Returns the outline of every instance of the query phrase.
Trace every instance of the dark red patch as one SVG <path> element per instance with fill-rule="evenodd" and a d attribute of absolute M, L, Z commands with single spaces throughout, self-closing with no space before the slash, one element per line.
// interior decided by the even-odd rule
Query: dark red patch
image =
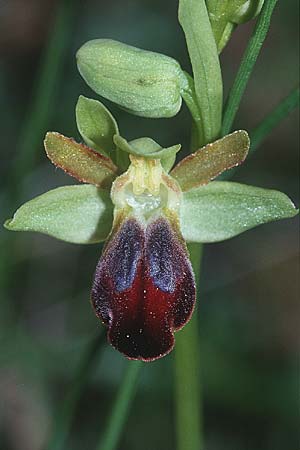
<path fill-rule="evenodd" d="M 96 270 L 92 292 L 92 301 L 96 314 L 108 327 L 108 337 L 112 345 L 129 358 L 149 361 L 162 357 L 172 350 L 174 343 L 174 330 L 180 329 L 189 319 L 194 308 L 195 296 L 195 287 L 194 278 L 186 250 L 166 218 L 160 218 L 149 224 L 145 230 L 136 219 L 131 218 L 124 221 L 117 233 L 107 245 L 99 262 Z"/>

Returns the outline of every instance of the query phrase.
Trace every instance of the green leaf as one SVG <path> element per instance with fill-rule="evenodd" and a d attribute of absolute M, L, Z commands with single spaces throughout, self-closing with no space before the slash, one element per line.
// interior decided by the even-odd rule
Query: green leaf
<path fill-rule="evenodd" d="M 82 244 L 94 243 L 104 241 L 107 237 L 111 229 L 113 217 L 113 208 L 109 193 L 94 186 L 90 185 L 79 185 L 61 187 L 47 192 L 22 205 L 16 212 L 13 218 L 6 221 L 4 225 L 8 230 L 15 231 L 34 231 L 46 234 L 68 242 Z"/>
<path fill-rule="evenodd" d="M 250 133 L 251 139 L 251 146 L 250 153 L 254 152 L 261 144 L 268 135 L 272 132 L 274 128 L 278 126 L 280 122 L 286 118 L 295 108 L 299 108 L 300 94 L 300 90 L 298 86 L 290 92 L 284 99 L 280 101 L 272 111 L 265 116 L 256 128 Z"/>
<path fill-rule="evenodd" d="M 240 130 L 224 137 L 190 155 L 177 164 L 171 173 L 172 177 L 176 179 L 183 191 L 202 185 L 206 184 L 224 171 L 240 164 L 245 160 L 249 149 L 250 143 L 249 137 L 246 131 Z"/>
<path fill-rule="evenodd" d="M 219 137 L 221 127 L 222 111 L 222 79 L 220 66 L 217 49 L 215 41 L 204 0 L 179 0 L 179 21 L 184 31 L 193 70 L 196 96 L 202 125 L 202 136 L 198 139 L 202 146 L 213 141 Z"/>
<path fill-rule="evenodd" d="M 96 93 L 114 102 L 131 113 L 139 116 L 155 118 L 164 117 L 171 117 L 177 114 L 181 107 L 181 91 L 187 82 L 177 61 L 165 55 L 135 48 L 117 41 L 106 39 L 96 39 L 86 43 L 77 51 L 77 62 L 79 71 L 86 82 Z"/>
<path fill-rule="evenodd" d="M 231 182 L 220 182 L 216 181 L 183 193 L 183 199 L 180 214 L 182 236 L 188 241 L 193 242 L 214 242 L 228 239 L 258 225 L 272 221 L 295 216 L 298 212 L 289 198 L 284 194 L 278 191 L 249 186 Z"/>
<path fill-rule="evenodd" d="M 95 366 L 106 346 L 106 334 L 103 327 L 99 327 L 99 331 L 97 336 L 89 339 L 85 346 L 84 350 L 80 350 L 80 354 L 78 364 L 72 372 L 72 382 L 67 387 L 61 399 L 58 403 L 53 416 L 53 422 L 52 431 L 50 430 L 44 450 L 62 450 L 65 448 L 67 439 L 70 437 L 71 429 L 76 415 L 80 409 L 80 404 L 89 383 L 90 377 L 94 371 Z"/>
<path fill-rule="evenodd" d="M 47 155 L 54 165 L 60 168 L 70 175 L 81 181 L 105 188 L 109 188 L 117 174 L 118 170 L 111 159 L 101 154 L 82 144 L 77 143 L 72 139 L 55 132 L 47 132 L 44 144 Z"/>
<path fill-rule="evenodd" d="M 130 413 L 139 381 L 140 376 L 140 372 L 144 365 L 143 361 L 138 361 L 128 360 L 126 363 L 126 371 L 122 377 L 120 385 L 111 406 L 111 410 L 106 425 L 100 435 L 100 440 L 98 444 L 95 448 L 97 450 L 116 450 L 120 441 L 126 427 L 126 421 Z"/>
<path fill-rule="evenodd" d="M 116 156 L 115 153 L 115 146 L 113 141 L 113 137 L 115 134 L 119 134 L 118 126 L 116 121 L 108 109 L 99 101 L 87 98 L 81 95 L 78 100 L 76 107 L 76 116 L 77 126 L 80 133 L 86 144 L 90 147 L 104 155 L 109 156 L 115 161 Z"/>
<path fill-rule="evenodd" d="M 260 12 L 264 2 L 264 0 L 206 0 L 208 12 L 219 53 L 220 53 L 227 43 L 236 25 L 239 24 L 244 23 L 256 17 Z"/>
<path fill-rule="evenodd" d="M 170 170 L 174 163 L 176 158 L 176 153 L 180 150 L 181 146 L 180 144 L 176 145 L 166 148 L 161 147 L 160 145 L 150 138 L 140 138 L 129 142 L 121 136 L 115 135 L 114 140 L 115 144 L 122 150 L 130 154 L 137 156 L 141 156 L 147 159 L 160 159 L 162 165 L 166 171 Z"/>

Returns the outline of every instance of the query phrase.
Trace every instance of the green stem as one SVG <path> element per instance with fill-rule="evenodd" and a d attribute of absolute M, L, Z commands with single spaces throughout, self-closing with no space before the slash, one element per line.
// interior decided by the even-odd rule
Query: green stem
<path fill-rule="evenodd" d="M 103 331 L 100 335 L 93 339 L 89 343 L 85 352 L 80 360 L 80 363 L 76 374 L 68 392 L 56 417 L 53 429 L 52 434 L 46 447 L 47 450 L 63 450 L 65 447 L 65 442 L 70 430 L 76 411 L 77 407 L 96 361 L 97 356 L 105 341 L 105 334 Z"/>
<path fill-rule="evenodd" d="M 200 366 L 198 320 L 197 311 L 195 311 L 189 324 L 185 326 L 184 331 L 178 333 L 176 338 L 175 357 L 175 385 L 177 428 L 177 450 L 203 450 L 202 410 L 201 409 Z M 202 244 L 189 244 L 188 246 L 196 280 L 197 292 L 199 288 L 200 267 L 202 252 Z"/>
<path fill-rule="evenodd" d="M 175 356 L 175 382 L 176 416 L 177 450 L 203 450 L 204 446 L 203 439 L 202 414 L 202 407 L 200 381 L 200 370 L 198 321 L 197 312 L 194 311 L 193 317 L 185 327 L 183 331 L 178 333 L 176 337 Z M 193 120 L 191 135 L 191 151 L 195 151 L 212 139 L 207 139 L 203 128 L 204 124 L 196 93 L 194 81 L 191 76 L 185 73 L 188 83 L 188 87 L 182 94 L 192 116 Z M 200 271 L 200 264 L 202 256 L 202 244 L 188 244 L 192 266 L 194 270 L 197 292 L 198 294 Z M 213 128 L 218 122 L 217 118 L 214 124 L 210 124 Z M 181 1 L 181 7 L 185 6 L 185 2 Z"/>
<path fill-rule="evenodd" d="M 241 63 L 234 82 L 229 94 L 224 113 L 222 129 L 222 135 L 225 135 L 229 133 L 231 129 L 243 95 L 260 51 L 270 26 L 272 14 L 278 0 L 265 0 L 264 5 L 256 23 L 254 30 L 242 59 Z"/>
<path fill-rule="evenodd" d="M 138 375 L 142 366 L 142 361 L 129 361 L 126 373 L 118 392 L 104 433 L 97 448 L 99 450 L 114 450 L 117 446 L 132 403 L 136 389 L 137 383 Z"/>
<path fill-rule="evenodd" d="M 195 151 L 197 148 L 198 142 L 205 142 L 203 124 L 199 106 L 197 100 L 195 89 L 194 81 L 192 77 L 186 72 L 184 72 L 187 81 L 187 85 L 186 89 L 182 92 L 182 96 L 190 112 L 193 119 L 193 124 L 194 130 L 192 134 L 193 139 L 195 139 L 195 145 L 192 145 L 192 147 Z"/>

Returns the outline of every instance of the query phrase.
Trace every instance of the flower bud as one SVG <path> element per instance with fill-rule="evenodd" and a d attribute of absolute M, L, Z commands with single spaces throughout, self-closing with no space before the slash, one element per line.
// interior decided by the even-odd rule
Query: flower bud
<path fill-rule="evenodd" d="M 112 101 L 133 114 L 144 117 L 161 118 L 171 117 L 177 114 L 181 107 L 181 91 L 186 85 L 186 80 L 178 62 L 172 58 L 161 54 L 143 50 L 116 41 L 105 39 L 97 39 L 88 42 L 81 47 L 77 53 L 77 60 L 79 72 L 90 87 L 98 94 Z"/>
<path fill-rule="evenodd" d="M 236 24 L 241 24 L 251 20 L 257 16 L 260 12 L 263 6 L 264 0 L 237 0 L 233 2 L 232 1 L 232 5 L 230 9 L 230 21 Z"/>
<path fill-rule="evenodd" d="M 224 2 L 224 0 L 207 0 L 207 7 L 212 27 L 219 53 L 220 53 L 227 43 L 236 25 L 244 23 L 256 17 L 260 12 L 264 3 L 264 0 L 235 0 Z"/>

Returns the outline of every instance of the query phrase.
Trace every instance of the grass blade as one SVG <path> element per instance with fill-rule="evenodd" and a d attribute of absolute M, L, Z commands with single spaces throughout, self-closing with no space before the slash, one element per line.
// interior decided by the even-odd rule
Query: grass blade
<path fill-rule="evenodd" d="M 142 366 L 142 361 L 129 361 L 127 369 L 122 383 L 117 394 L 106 428 L 98 446 L 96 450 L 115 450 L 117 446 L 126 420 L 133 400 L 136 388 L 138 375 Z"/>
<path fill-rule="evenodd" d="M 297 107 L 299 107 L 299 87 L 297 87 L 285 98 L 279 103 L 271 113 L 267 115 L 257 127 L 250 133 L 251 145 L 250 149 L 250 153 L 254 152 L 272 131 L 280 122 L 284 119 Z"/>
<path fill-rule="evenodd" d="M 252 155 L 277 125 L 289 115 L 295 108 L 299 107 L 299 88 L 297 87 L 285 98 L 276 106 L 274 110 L 269 113 L 262 121 L 253 131 L 249 133 L 251 143 L 249 152 L 248 157 Z M 227 180 L 231 178 L 234 174 L 240 167 L 229 170 L 223 173 L 217 180 Z"/>
<path fill-rule="evenodd" d="M 226 135 L 230 132 L 243 95 L 257 59 L 260 51 L 269 29 L 272 15 L 273 12 L 278 0 L 266 0 L 262 10 L 257 20 L 254 30 L 244 54 L 238 71 L 232 87 L 229 93 L 224 113 L 222 129 L 222 135 Z"/>
<path fill-rule="evenodd" d="M 72 26 L 78 1 L 62 0 L 58 5 L 52 32 L 44 52 L 37 76 L 36 83 L 32 95 L 33 99 L 29 107 L 28 113 L 24 118 L 23 127 L 20 133 L 17 156 L 8 174 L 7 179 L 5 184 L 9 187 L 6 200 L 7 210 L 12 209 L 22 201 L 24 189 L 24 180 L 34 167 L 37 150 L 42 147 L 42 140 L 47 126 L 54 111 L 56 94 L 64 73 L 64 67 L 63 63 L 72 35 Z M 12 282 L 12 270 L 14 263 L 14 254 L 12 250 L 12 237 L 6 232 L 0 241 L 2 248 L 2 257 L 0 261 L 0 296 L 4 299 L 10 296 L 8 292 L 10 286 Z M 16 313 L 10 305 L 11 316 L 8 321 L 16 320 L 13 316 Z"/>
<path fill-rule="evenodd" d="M 100 352 L 103 345 L 106 341 L 104 332 L 103 332 L 90 342 L 82 358 L 70 389 L 62 405 L 59 409 L 53 429 L 52 434 L 46 447 L 46 450 L 63 450 L 65 442 L 70 431 L 77 407 L 83 392 L 87 384 L 89 376 L 95 363 L 97 356 Z"/>
<path fill-rule="evenodd" d="M 17 199 L 22 191 L 22 184 L 21 180 L 31 171 L 34 165 L 37 150 L 42 147 L 42 141 L 51 117 L 53 113 L 57 97 L 58 88 L 64 75 L 64 60 L 72 35 L 71 31 L 75 15 L 77 1 L 63 0 L 59 2 L 51 35 L 41 61 L 37 76 L 36 84 L 33 88 L 32 102 L 29 109 L 29 113 L 26 115 L 20 135 L 18 146 L 18 154 L 12 169 L 14 182 L 10 181 L 10 185 L 15 185 L 17 190 Z"/>

